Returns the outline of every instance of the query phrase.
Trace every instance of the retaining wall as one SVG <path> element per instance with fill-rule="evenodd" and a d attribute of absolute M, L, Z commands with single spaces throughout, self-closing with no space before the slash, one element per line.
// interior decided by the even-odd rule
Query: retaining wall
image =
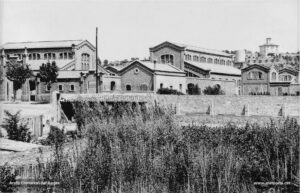
<path fill-rule="evenodd" d="M 176 105 L 178 113 L 187 114 L 193 114 L 200 113 L 198 114 L 223 115 L 235 115 L 240 116 L 244 115 L 249 116 L 253 115 L 272 116 L 300 116 L 300 96 L 237 96 L 215 95 L 155 95 L 156 99 L 159 104 L 164 105 Z"/>

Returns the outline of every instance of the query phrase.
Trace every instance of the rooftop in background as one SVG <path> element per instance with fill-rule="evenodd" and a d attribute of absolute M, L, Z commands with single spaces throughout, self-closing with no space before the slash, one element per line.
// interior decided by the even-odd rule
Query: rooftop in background
<path fill-rule="evenodd" d="M 9 42 L 4 44 L 0 46 L 0 49 L 23 49 L 26 47 L 27 49 L 38 48 L 59 48 L 72 47 L 73 43 L 75 45 L 77 45 L 81 43 L 86 40 L 60 40 L 56 41 L 38 41 L 20 42 Z"/>
<path fill-rule="evenodd" d="M 143 61 L 135 60 L 137 61 L 133 61 L 121 70 L 122 71 L 126 69 L 128 67 L 136 63 L 138 63 L 147 68 L 151 70 L 152 71 L 169 72 L 181 73 L 185 73 L 184 71 L 172 65 L 168 64 L 156 63 L 149 61 Z"/>
<path fill-rule="evenodd" d="M 266 38 L 266 43 L 262 45 L 260 45 L 260 47 L 263 46 L 277 46 L 278 48 L 279 45 L 271 43 L 271 38 Z"/>
<path fill-rule="evenodd" d="M 213 73 L 227 74 L 236 75 L 241 75 L 241 70 L 236 68 L 232 66 L 220 65 L 208 63 L 201 63 L 189 61 L 186 61 L 184 62 L 194 66 L 204 70 L 209 71 Z"/>
<path fill-rule="evenodd" d="M 171 43 L 176 45 L 180 47 L 184 47 L 187 50 L 193 51 L 206 53 L 210 53 L 218 55 L 222 55 L 224 56 L 231 57 L 232 55 L 219 50 L 218 50 L 203 48 L 196 46 L 195 46 L 184 44 L 172 42 Z"/>

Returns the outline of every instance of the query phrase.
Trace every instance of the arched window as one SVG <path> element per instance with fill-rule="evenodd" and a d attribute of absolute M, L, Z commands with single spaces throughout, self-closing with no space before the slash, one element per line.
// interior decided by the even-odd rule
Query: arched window
<path fill-rule="evenodd" d="M 189 61 L 191 60 L 191 56 L 192 55 L 188 54 L 186 56 L 185 54 L 185 59 Z"/>
<path fill-rule="evenodd" d="M 73 55 L 70 51 L 68 54 L 68 58 L 71 59 L 73 59 Z"/>
<path fill-rule="evenodd" d="M 160 83 L 160 88 L 163 88 L 163 83 Z"/>
<path fill-rule="evenodd" d="M 37 60 L 40 60 L 40 54 L 37 54 Z"/>
<path fill-rule="evenodd" d="M 30 53 L 28 56 L 29 60 L 32 60 L 32 55 Z"/>
<path fill-rule="evenodd" d="M 206 63 L 206 58 L 205 57 L 201 57 L 200 60 L 200 62 Z"/>
<path fill-rule="evenodd" d="M 227 60 L 226 63 L 227 66 L 230 66 L 230 60 Z"/>
<path fill-rule="evenodd" d="M 67 53 L 64 53 L 64 59 L 67 59 Z"/>
<path fill-rule="evenodd" d="M 60 53 L 59 55 L 59 59 L 63 59 L 63 53 Z"/>
<path fill-rule="evenodd" d="M 31 55 L 33 56 L 33 60 L 36 60 L 36 54 L 34 53 Z"/>
<path fill-rule="evenodd" d="M 161 55 L 161 63 L 166 64 L 172 64 L 173 65 L 174 64 L 174 60 L 173 55 L 167 54 L 163 55 Z"/>
<path fill-rule="evenodd" d="M 48 53 L 48 58 L 49 60 L 52 59 L 52 54 L 50 53 Z"/>
<path fill-rule="evenodd" d="M 110 88 L 111 91 L 115 90 L 115 81 L 111 81 Z"/>
<path fill-rule="evenodd" d="M 209 63 L 213 63 L 213 59 L 212 58 L 208 58 L 207 61 Z"/>
<path fill-rule="evenodd" d="M 89 70 L 89 65 L 90 67 L 89 62 L 90 60 L 89 59 L 90 55 L 86 53 L 84 53 L 81 55 L 81 59 L 82 65 L 85 67 L 81 70 Z"/>
<path fill-rule="evenodd" d="M 225 60 L 221 59 L 223 60 L 220 60 L 220 64 L 225 65 Z"/>
<path fill-rule="evenodd" d="M 46 59 L 48 58 L 46 52 L 44 55 L 44 60 L 48 60 Z"/>
<path fill-rule="evenodd" d="M 193 56 L 193 61 L 198 62 L 199 61 L 199 57 L 197 56 Z"/>
<path fill-rule="evenodd" d="M 262 72 L 256 71 L 252 71 L 248 73 L 247 78 L 247 79 L 252 80 L 256 80 L 263 79 L 263 75 Z"/>
<path fill-rule="evenodd" d="M 215 59 L 214 62 L 214 64 L 219 64 L 219 60 L 217 59 Z"/>
<path fill-rule="evenodd" d="M 275 81 L 276 79 L 276 72 L 272 72 L 272 80 Z"/>
<path fill-rule="evenodd" d="M 54 53 L 52 53 L 52 59 L 55 60 L 56 58 L 56 54 Z"/>
<path fill-rule="evenodd" d="M 127 84 L 129 85 L 126 85 L 126 91 L 131 91 L 131 85 Z"/>

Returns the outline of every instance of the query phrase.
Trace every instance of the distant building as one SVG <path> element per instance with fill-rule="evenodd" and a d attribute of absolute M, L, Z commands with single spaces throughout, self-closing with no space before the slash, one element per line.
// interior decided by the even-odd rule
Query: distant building
<path fill-rule="evenodd" d="M 262 45 L 259 46 L 260 50 L 260 54 L 262 57 L 273 56 L 278 54 L 278 49 L 279 45 L 272 43 L 271 42 L 271 38 L 266 38 L 266 43 Z"/>
<path fill-rule="evenodd" d="M 241 89 L 243 95 L 258 95 L 262 94 L 264 95 L 268 94 L 273 95 L 300 95 L 300 83 L 299 72 L 293 69 L 285 68 L 280 69 L 275 65 L 269 67 L 257 64 L 255 64 L 242 69 L 242 74 Z"/>

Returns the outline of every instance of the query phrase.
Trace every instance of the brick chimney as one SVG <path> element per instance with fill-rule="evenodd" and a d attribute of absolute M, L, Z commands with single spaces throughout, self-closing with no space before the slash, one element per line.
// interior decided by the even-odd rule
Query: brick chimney
<path fill-rule="evenodd" d="M 154 70 L 156 70 L 156 67 L 157 63 L 156 65 L 157 61 L 155 60 L 153 61 L 154 65 Z"/>

